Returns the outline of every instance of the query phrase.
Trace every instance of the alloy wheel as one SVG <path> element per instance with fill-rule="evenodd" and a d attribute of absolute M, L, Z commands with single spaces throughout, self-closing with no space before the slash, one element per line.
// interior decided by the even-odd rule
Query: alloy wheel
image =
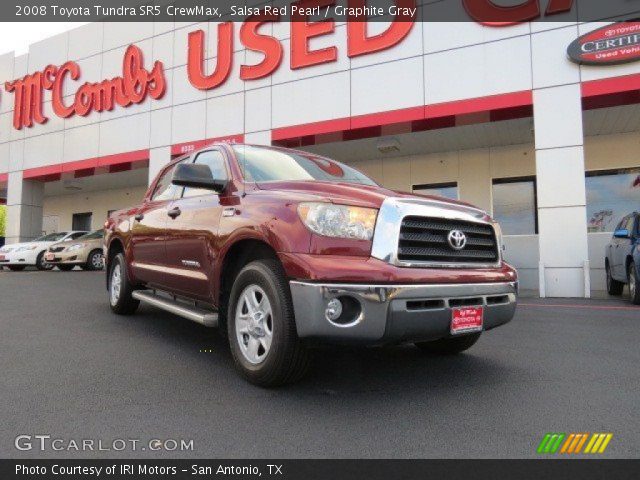
<path fill-rule="evenodd" d="M 116 305 L 120 297 L 122 284 L 122 273 L 121 266 L 118 262 L 113 268 L 111 275 L 110 284 L 110 300 L 112 305 Z"/>
<path fill-rule="evenodd" d="M 254 284 L 246 287 L 240 295 L 235 313 L 235 323 L 236 337 L 240 350 L 247 361 L 255 365 L 264 361 L 270 350 L 273 337 L 273 321 L 271 304 L 265 292 L 260 286 Z"/>
<path fill-rule="evenodd" d="M 92 255 L 91 262 L 92 267 L 97 270 L 103 268 L 103 255 L 99 253 L 95 253 L 97 254 Z"/>

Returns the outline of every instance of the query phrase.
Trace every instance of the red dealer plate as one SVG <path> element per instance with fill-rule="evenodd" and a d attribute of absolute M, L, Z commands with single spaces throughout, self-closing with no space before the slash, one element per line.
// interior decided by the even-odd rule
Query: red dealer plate
<path fill-rule="evenodd" d="M 53 253 L 47 253 L 45 256 L 45 260 L 50 261 L 54 260 L 55 257 Z"/>
<path fill-rule="evenodd" d="M 451 334 L 456 334 L 481 331 L 483 326 L 483 307 L 469 307 L 467 308 L 452 309 Z"/>
<path fill-rule="evenodd" d="M 5 256 L 4 255 L 0 255 L 0 260 L 5 260 Z"/>

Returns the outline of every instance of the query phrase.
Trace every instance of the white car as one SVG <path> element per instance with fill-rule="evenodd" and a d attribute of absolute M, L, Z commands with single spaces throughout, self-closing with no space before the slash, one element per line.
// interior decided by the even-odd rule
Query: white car
<path fill-rule="evenodd" d="M 0 266 L 7 266 L 10 270 L 15 271 L 23 270 L 28 266 L 35 266 L 40 270 L 49 270 L 54 267 L 47 263 L 44 257 L 45 253 L 49 246 L 62 241 L 75 239 L 87 233 L 86 231 L 67 231 L 48 234 L 29 242 L 6 245 L 0 249 Z"/>

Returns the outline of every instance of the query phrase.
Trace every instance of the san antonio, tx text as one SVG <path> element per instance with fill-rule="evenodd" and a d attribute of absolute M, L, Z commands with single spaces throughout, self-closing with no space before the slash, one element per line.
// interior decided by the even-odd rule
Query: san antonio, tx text
<path fill-rule="evenodd" d="M 118 463 L 109 466 L 93 465 L 60 465 L 55 463 L 50 467 L 39 465 L 31 465 L 15 464 L 15 475 L 55 475 L 74 476 L 81 475 L 94 477 L 119 475 L 176 475 L 180 473 L 186 473 L 196 475 L 248 476 L 262 476 L 264 471 L 265 476 L 283 475 L 283 465 L 265 463 L 264 468 L 253 465 L 228 465 L 204 466 L 193 464 L 187 468 L 174 466 L 158 465 Z"/>

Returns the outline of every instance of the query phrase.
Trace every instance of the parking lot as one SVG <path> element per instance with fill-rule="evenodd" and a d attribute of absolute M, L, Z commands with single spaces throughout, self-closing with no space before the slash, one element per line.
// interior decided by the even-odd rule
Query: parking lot
<path fill-rule="evenodd" d="M 361 349 L 324 349 L 316 353 L 311 374 L 299 384 L 269 391 L 250 386 L 235 374 L 227 346 L 213 331 L 150 307 L 142 307 L 134 317 L 118 317 L 110 314 L 102 272 L 10 272 L 0 271 L 0 457 L 106 458 L 111 457 L 329 458 L 478 457 L 536 457 L 536 447 L 546 432 L 611 432 L 614 436 L 604 457 L 635 457 L 640 448 L 636 410 L 640 404 L 640 310 L 623 300 L 593 300 L 523 299 L 515 319 L 507 326 L 487 333 L 469 353 L 449 358 L 429 357 L 411 346 Z M 193 439 L 193 451 L 18 451 L 14 446 L 15 436 L 40 434 L 65 439 L 101 439 L 110 445 L 113 439 Z"/>

